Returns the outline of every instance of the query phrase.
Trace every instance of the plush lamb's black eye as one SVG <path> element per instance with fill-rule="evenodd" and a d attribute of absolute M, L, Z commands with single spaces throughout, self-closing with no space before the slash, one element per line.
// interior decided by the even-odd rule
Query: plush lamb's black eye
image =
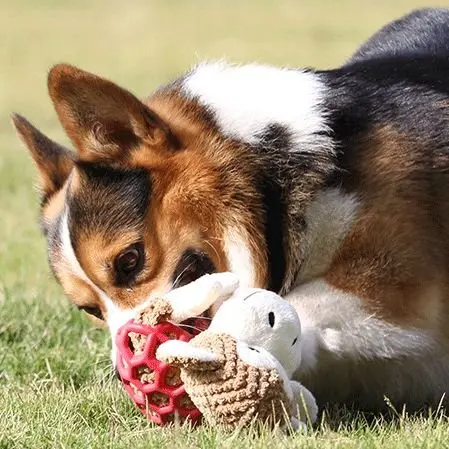
<path fill-rule="evenodd" d="M 249 346 L 248 345 L 248 349 L 249 349 L 258 353 L 259 353 L 261 352 L 253 347 Z"/>
<path fill-rule="evenodd" d="M 117 256 L 114 263 L 116 282 L 117 285 L 128 285 L 134 280 L 143 267 L 144 259 L 143 243 L 137 243 L 130 246 Z"/>
<path fill-rule="evenodd" d="M 292 343 L 292 347 L 293 346 L 296 344 L 298 337 L 295 337 Z"/>
<path fill-rule="evenodd" d="M 271 327 L 273 327 L 275 322 L 275 316 L 273 312 L 269 312 L 268 317 L 269 323 Z"/>

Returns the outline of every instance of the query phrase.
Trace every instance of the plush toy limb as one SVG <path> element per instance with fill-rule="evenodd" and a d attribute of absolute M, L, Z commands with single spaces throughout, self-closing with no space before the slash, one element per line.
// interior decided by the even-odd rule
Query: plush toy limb
<path fill-rule="evenodd" d="M 216 301 L 228 298 L 237 288 L 239 283 L 237 276 L 232 273 L 221 273 L 207 274 L 187 285 L 171 291 L 165 297 L 171 305 L 173 309 L 171 318 L 173 322 L 178 323 L 192 317 L 198 316 L 211 307 Z"/>
<path fill-rule="evenodd" d="M 160 345 L 156 352 L 156 358 L 161 361 L 171 365 L 177 366 L 188 369 L 202 371 L 214 370 L 222 365 L 217 356 L 213 352 L 193 346 L 185 342 L 177 340 L 170 340 Z"/>
<path fill-rule="evenodd" d="M 304 422 L 300 421 L 295 417 L 291 417 L 291 426 L 294 431 L 305 431 L 307 430 L 307 426 Z"/>
<path fill-rule="evenodd" d="M 296 413 L 296 417 L 303 422 L 309 422 L 313 423 L 316 421 L 318 413 L 318 409 L 315 398 L 310 391 L 298 382 L 291 380 L 290 382 L 290 386 L 293 392 L 293 401 Z"/>

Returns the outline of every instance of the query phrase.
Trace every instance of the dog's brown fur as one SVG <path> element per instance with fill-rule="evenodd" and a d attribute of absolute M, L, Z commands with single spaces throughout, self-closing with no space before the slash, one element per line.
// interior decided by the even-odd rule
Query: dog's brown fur
<path fill-rule="evenodd" d="M 430 175 L 432 168 L 427 166 L 429 160 L 422 160 L 422 145 L 426 145 L 425 138 L 415 139 L 400 133 L 387 124 L 374 129 L 361 137 L 354 149 L 361 156 L 357 158 L 349 156 L 351 175 L 349 190 L 356 184 L 363 204 L 358 215 L 358 219 L 342 244 L 327 274 L 326 278 L 331 285 L 352 293 L 364 299 L 369 310 L 378 317 L 404 325 L 437 329 L 442 318 L 449 312 L 445 294 L 449 286 L 449 249 L 447 244 L 449 235 L 437 208 L 449 206 L 446 196 L 449 186 L 449 179 L 443 178 L 440 183 L 434 184 L 435 178 Z"/>

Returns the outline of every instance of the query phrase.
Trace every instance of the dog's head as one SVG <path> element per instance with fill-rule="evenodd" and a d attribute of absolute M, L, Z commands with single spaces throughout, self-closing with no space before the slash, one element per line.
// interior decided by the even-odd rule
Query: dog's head
<path fill-rule="evenodd" d="M 53 272 L 67 294 L 78 307 L 100 320 L 106 320 L 113 332 L 130 318 L 137 307 L 154 295 L 163 293 L 193 280 L 206 273 L 230 270 L 238 273 L 244 285 L 266 287 L 269 280 L 266 243 L 264 233 L 264 212 L 263 199 L 257 187 L 257 160 L 250 160 L 243 144 L 224 137 L 218 132 L 208 111 L 193 98 L 182 93 L 178 82 L 161 89 L 145 102 L 109 81 L 67 65 L 59 65 L 51 69 L 48 80 L 49 91 L 60 121 L 77 151 L 71 151 L 50 140 L 23 118 L 15 115 L 14 122 L 18 133 L 30 151 L 40 173 L 41 201 L 41 225 L 48 244 L 48 257 Z"/>

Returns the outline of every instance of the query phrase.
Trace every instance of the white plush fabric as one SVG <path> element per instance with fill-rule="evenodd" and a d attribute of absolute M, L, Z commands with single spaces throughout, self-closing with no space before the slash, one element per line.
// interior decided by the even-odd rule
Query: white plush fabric
<path fill-rule="evenodd" d="M 224 302 L 217 312 L 210 326 L 210 331 L 227 333 L 239 341 L 243 341 L 249 345 L 263 348 L 275 357 L 283 367 L 289 378 L 299 366 L 301 358 L 301 325 L 298 315 L 293 307 L 281 297 L 270 291 L 259 289 L 244 289 L 237 290 L 230 299 Z"/>

